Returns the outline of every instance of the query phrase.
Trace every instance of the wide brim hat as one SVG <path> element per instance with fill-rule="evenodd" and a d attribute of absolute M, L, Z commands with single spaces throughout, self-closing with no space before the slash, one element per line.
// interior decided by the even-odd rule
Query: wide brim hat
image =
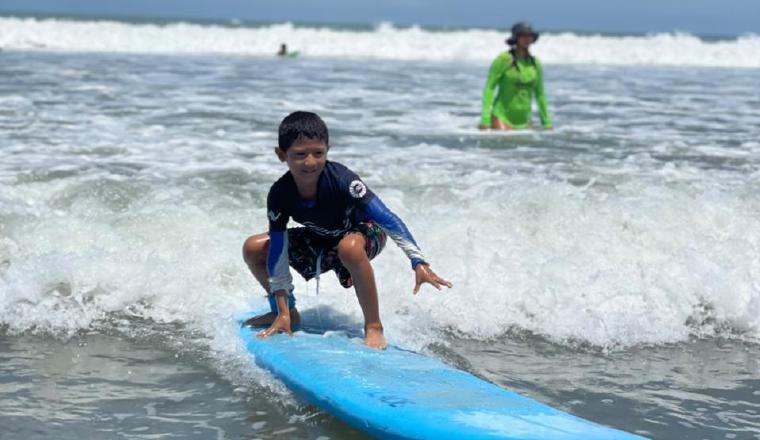
<path fill-rule="evenodd" d="M 508 45 L 512 46 L 516 45 L 518 39 L 520 35 L 532 35 L 534 44 L 538 39 L 540 34 L 533 29 L 531 24 L 527 22 L 520 22 L 512 26 L 511 32 L 511 36 L 506 40 L 505 40 Z"/>

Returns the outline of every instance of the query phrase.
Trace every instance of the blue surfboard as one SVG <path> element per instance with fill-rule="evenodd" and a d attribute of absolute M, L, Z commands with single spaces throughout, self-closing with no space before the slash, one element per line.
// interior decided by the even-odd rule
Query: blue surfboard
<path fill-rule="evenodd" d="M 435 359 L 391 346 L 383 351 L 366 348 L 360 338 L 351 338 L 336 332 L 321 334 L 298 331 L 292 337 L 277 335 L 265 340 L 256 339 L 257 328 L 240 327 L 240 335 L 253 361 L 281 380 L 296 394 L 360 430 L 381 439 L 448 439 L 477 440 L 484 439 L 581 440 L 633 440 L 641 437 L 587 421 L 494 385 L 465 372 L 450 367 Z"/>

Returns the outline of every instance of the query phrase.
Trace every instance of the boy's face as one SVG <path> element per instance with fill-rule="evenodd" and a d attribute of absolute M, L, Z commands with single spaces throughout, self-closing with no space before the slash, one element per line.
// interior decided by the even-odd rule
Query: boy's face
<path fill-rule="evenodd" d="M 291 173 L 297 181 L 305 183 L 316 183 L 326 164 L 328 148 L 324 141 L 307 138 L 295 140 L 292 146 L 283 152 L 279 147 L 274 150 L 281 161 L 286 162 Z"/>

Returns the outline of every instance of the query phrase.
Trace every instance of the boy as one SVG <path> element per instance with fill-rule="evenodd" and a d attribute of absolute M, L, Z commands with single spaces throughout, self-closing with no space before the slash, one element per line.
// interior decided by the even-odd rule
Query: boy
<path fill-rule="evenodd" d="M 253 275 L 268 293 L 271 312 L 248 320 L 245 325 L 270 327 L 257 335 L 263 339 L 282 331 L 291 336 L 291 325 L 297 326 L 301 321 L 295 306 L 289 264 L 307 280 L 329 270 L 334 270 L 345 289 L 354 286 L 365 320 L 365 345 L 382 350 L 387 345 L 379 315 L 377 290 L 370 260 L 381 252 L 388 233 L 410 259 L 416 276 L 415 295 L 423 283 L 430 283 L 438 289 L 452 284 L 434 274 L 404 223 L 383 204 L 351 170 L 340 164 L 328 161 L 329 139 L 327 127 L 317 114 L 299 111 L 287 116 L 280 124 L 276 155 L 290 170 L 271 186 L 267 201 L 269 232 L 249 237 L 243 245 L 243 257 Z M 291 217 L 305 227 L 287 229 L 287 222 Z"/>

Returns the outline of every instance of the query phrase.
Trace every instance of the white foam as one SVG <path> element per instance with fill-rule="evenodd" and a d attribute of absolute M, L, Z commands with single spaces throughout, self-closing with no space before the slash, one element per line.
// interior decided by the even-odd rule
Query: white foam
<path fill-rule="evenodd" d="M 374 262 L 389 339 L 415 349 L 440 339 L 439 332 L 448 328 L 479 339 L 497 336 L 512 328 L 526 329 L 558 341 L 572 340 L 607 346 L 681 341 L 693 334 L 711 334 L 725 325 L 754 339 L 760 336 L 760 288 L 754 275 L 760 271 L 760 203 L 740 192 L 687 190 L 665 183 L 639 182 L 620 185 L 613 191 L 488 171 L 448 169 L 434 159 L 445 153 L 460 166 L 478 158 L 478 152 L 455 152 L 420 145 L 416 174 L 402 172 L 403 151 L 383 153 L 390 165 L 366 178 L 370 185 L 382 188 L 383 182 L 395 182 L 381 191 L 385 202 L 404 218 L 432 260 L 434 269 L 455 283 L 454 289 L 440 293 L 426 287 L 419 296 L 412 296 L 413 275 L 403 254 L 392 245 Z M 0 251 L 0 308 L 2 321 L 18 331 L 32 328 L 68 332 L 87 327 L 109 314 L 127 311 L 162 322 L 183 321 L 208 332 L 219 348 L 231 350 L 229 328 L 219 324 L 242 310 L 267 307 L 240 258 L 239 248 L 246 234 L 264 230 L 263 207 L 203 207 L 190 189 L 155 190 L 123 214 L 102 207 L 97 195 L 77 186 L 78 201 L 61 216 L 46 209 L 60 203 L 60 194 L 44 184 L 35 196 L 38 215 L 21 206 L 18 219 L 6 221 Z M 321 297 L 313 296 L 313 286 L 298 280 L 299 303 L 304 310 L 321 305 L 345 316 L 346 323 L 360 328 L 361 314 L 353 292 L 341 289 L 331 274 L 324 274 Z M 409 193 L 398 188 L 422 188 Z M 20 189 L 4 187 L 12 195 Z M 447 199 L 445 206 L 435 200 Z"/>
<path fill-rule="evenodd" d="M 388 327 L 396 338 L 415 331 L 425 335 L 426 327 L 449 328 L 480 338 L 494 337 L 514 327 L 526 329 L 558 341 L 572 340 L 607 346 L 681 341 L 693 334 L 713 334 L 725 326 L 756 339 L 760 334 L 759 314 L 760 288 L 753 274 L 760 269 L 760 227 L 755 220 L 760 212 L 760 204 L 748 192 L 714 189 L 696 191 L 666 182 L 634 182 L 618 185 L 611 191 L 592 185 L 581 189 L 564 183 L 479 171 L 459 175 L 454 170 L 421 181 L 403 182 L 404 186 L 430 188 L 417 199 L 386 193 L 386 202 L 406 218 L 429 254 L 434 256 L 434 267 L 457 284 L 455 289 L 441 294 L 429 288 L 421 297 L 411 297 L 411 276 L 400 269 L 396 250 L 388 252 L 395 261 L 384 257 L 377 262 L 384 290 L 391 293 L 387 307 L 398 312 Z M 435 156 L 436 152 L 419 149 L 419 156 Z M 395 176 L 382 174 L 377 181 L 392 181 Z M 446 207 L 436 205 L 435 201 L 446 199 Z M 459 165 L 467 161 L 452 156 Z M 757 181 L 744 188 L 749 192 Z"/>
<path fill-rule="evenodd" d="M 487 63 L 504 47 L 504 33 L 496 30 L 476 29 L 449 31 L 430 31 L 418 27 L 398 28 L 386 23 L 371 31 L 342 30 L 325 27 L 296 27 L 289 23 L 258 27 L 229 27 L 186 23 L 154 24 L 135 24 L 112 21 L 76 21 L 61 19 L 9 18 L 0 18 L 0 47 L 8 49 L 65 51 L 173 54 L 211 54 L 272 56 L 284 41 L 292 48 L 309 57 L 352 57 L 409 60 L 465 61 Z M 730 40 L 708 42 L 690 34 L 672 33 L 637 36 L 580 35 L 572 33 L 544 34 L 534 52 L 547 63 L 622 65 L 675 65 L 742 67 L 760 68 L 760 36 L 749 35 Z"/>
<path fill-rule="evenodd" d="M 617 69 L 556 68 L 562 79 L 553 106 L 568 119 L 551 134 L 521 133 L 502 139 L 473 132 L 481 76 L 450 74 L 461 66 L 425 63 L 435 87 L 411 94 L 416 78 L 395 75 L 396 63 L 376 63 L 373 72 L 336 60 L 311 60 L 316 73 L 343 69 L 341 78 L 300 80 L 301 73 L 272 60 L 229 76 L 230 59 L 202 58 L 205 73 L 193 70 L 186 59 L 168 59 L 162 74 L 151 76 L 151 58 L 129 57 L 116 67 L 95 55 L 59 58 L 33 54 L 14 58 L 23 74 L 5 79 L 18 94 L 3 101 L 8 110 L 1 115 L 7 141 L 0 167 L 0 323 L 13 331 L 40 330 L 68 334 L 126 315 L 164 323 L 178 321 L 234 360 L 241 350 L 235 339 L 232 315 L 267 305 L 239 255 L 245 236 L 266 230 L 264 203 L 268 186 L 286 170 L 271 153 L 281 115 L 305 102 L 318 102 L 334 137 L 331 158 L 355 169 L 407 223 L 437 270 L 456 286 L 440 294 L 429 288 L 415 298 L 410 264 L 392 243 L 375 262 L 384 320 L 391 341 L 414 349 L 445 340 L 440 334 L 446 328 L 477 338 L 495 337 L 515 327 L 559 341 L 578 340 L 602 346 L 671 342 L 730 330 L 753 339 L 760 337 L 760 290 L 756 275 L 760 269 L 760 174 L 757 170 L 756 114 L 741 111 L 751 105 L 752 78 L 727 70 L 685 69 L 653 73 L 640 68 L 635 90 L 619 86 Z M 324 306 L 317 319 L 361 329 L 361 313 L 353 292 L 341 289 L 332 274 L 324 274 L 321 297 L 313 297 L 314 286 L 297 281 L 299 303 L 305 311 Z M 675 97 L 691 96 L 675 87 L 685 71 L 714 111 L 677 118 L 700 130 L 669 123 L 673 115 L 659 111 L 647 96 L 666 85 Z M 721 132 L 702 129 L 717 113 L 725 116 Z M 398 80 L 399 90 L 376 90 L 364 86 Z M 574 115 L 598 106 L 605 103 L 606 117 Z M 735 83 L 729 93 L 706 86 L 727 81 Z M 109 89 L 103 100 L 98 92 L 80 93 L 81 86 Z M 300 77 L 285 95 L 278 81 Z M 615 96 L 625 96 L 625 105 L 614 108 Z M 581 103 L 572 101 L 578 87 Z M 582 82 L 587 72 L 597 77 Z"/>

